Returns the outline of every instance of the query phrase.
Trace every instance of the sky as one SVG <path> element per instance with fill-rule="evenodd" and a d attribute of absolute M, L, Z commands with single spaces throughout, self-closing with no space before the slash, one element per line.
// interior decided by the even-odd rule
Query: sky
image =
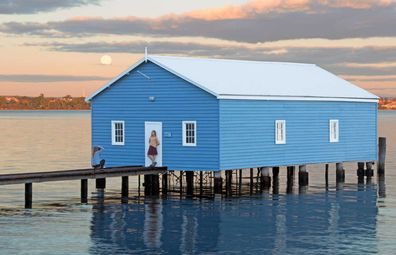
<path fill-rule="evenodd" d="M 271 61 L 314 63 L 359 86 L 379 96 L 396 97 L 396 0 L 214 0 L 77 0 L 0 0 L 0 95 L 16 95 L 37 96 L 42 93 L 47 96 L 87 96 L 126 69 L 143 56 L 146 45 L 150 54 Z"/>

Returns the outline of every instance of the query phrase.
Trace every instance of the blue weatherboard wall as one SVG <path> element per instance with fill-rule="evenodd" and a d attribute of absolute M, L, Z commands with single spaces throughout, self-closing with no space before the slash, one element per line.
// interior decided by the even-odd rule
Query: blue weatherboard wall
<path fill-rule="evenodd" d="M 104 146 L 103 157 L 106 161 L 106 166 L 134 165 L 144 165 L 146 153 L 145 148 L 144 121 L 157 121 L 162 122 L 163 130 L 162 146 L 163 152 L 163 165 L 172 170 L 214 170 L 219 168 L 218 111 L 218 101 L 215 97 L 152 63 L 148 62 L 139 66 L 128 75 L 119 80 L 92 100 L 92 144 Z M 197 147 L 182 147 L 182 120 L 197 120 Z M 111 120 L 125 120 L 125 146 L 111 145 Z M 148 101 L 150 96 L 155 96 L 155 102 Z M 141 72 L 150 77 L 150 80 L 137 72 Z M 165 133 L 170 133 L 172 137 L 166 137 Z"/>
<path fill-rule="evenodd" d="M 305 101 L 267 101 L 245 100 L 219 100 L 220 124 L 220 170 L 244 168 L 259 166 L 278 166 L 317 163 L 324 163 L 348 161 L 364 161 L 377 160 L 377 103 Z M 286 144 L 275 144 L 275 123 L 277 119 L 286 121 Z M 339 119 L 339 143 L 329 143 L 329 119 Z"/>

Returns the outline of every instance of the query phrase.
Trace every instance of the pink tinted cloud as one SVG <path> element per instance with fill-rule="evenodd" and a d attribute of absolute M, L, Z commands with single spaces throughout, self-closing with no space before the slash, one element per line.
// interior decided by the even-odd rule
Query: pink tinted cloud
<path fill-rule="evenodd" d="M 208 20 L 215 20 L 236 19 L 247 18 L 254 15 L 269 12 L 301 11 L 311 11 L 313 5 L 321 5 L 325 7 L 360 9 L 367 9 L 376 6 L 387 6 L 395 3 L 395 0 L 270 0 L 266 1 L 258 0 L 252 0 L 247 3 L 240 5 L 229 5 L 222 8 L 199 10 L 186 13 L 182 16 L 199 19 Z"/>

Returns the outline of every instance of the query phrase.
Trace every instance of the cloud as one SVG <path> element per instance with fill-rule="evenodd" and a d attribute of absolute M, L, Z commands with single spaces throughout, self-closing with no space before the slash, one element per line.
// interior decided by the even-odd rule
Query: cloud
<path fill-rule="evenodd" d="M 88 81 L 105 80 L 109 80 L 109 77 L 93 76 L 81 76 L 59 75 L 36 75 L 14 74 L 0 74 L 0 82 L 14 82 L 25 83 L 44 82 L 42 83 L 51 82 L 55 82 L 76 81 Z"/>
<path fill-rule="evenodd" d="M 30 14 L 42 12 L 46 12 L 53 11 L 59 9 L 75 7 L 92 4 L 98 5 L 101 0 L 36 0 L 32 1 L 20 0 L 1 0 L 0 5 L 0 14 Z"/>
<path fill-rule="evenodd" d="M 98 17 L 83 17 L 61 21 L 43 23 L 29 22 L 25 23 L 15 22 L 4 23 L 0 27 L 0 32 L 11 34 L 18 34 L 37 35 L 47 37 L 51 36 L 82 37 L 104 34 L 113 35 L 139 35 L 163 37 L 179 36 L 217 38 L 221 39 L 252 43 L 303 38 L 325 38 L 330 39 L 396 36 L 396 30 L 394 26 L 396 22 L 396 3 L 392 1 L 363 1 L 364 5 L 359 1 L 350 0 L 346 2 L 325 0 L 312 1 L 300 0 L 291 0 L 285 1 L 275 0 L 273 1 L 251 1 L 244 5 L 227 7 L 222 9 L 216 9 L 199 12 L 194 12 L 177 15 L 168 15 L 157 18 L 148 18 L 130 17 L 105 19 Z"/>
<path fill-rule="evenodd" d="M 371 46 L 356 48 L 348 47 L 275 47 L 261 46 L 257 44 L 239 44 L 241 43 L 230 44 L 185 42 L 171 41 L 156 41 L 148 43 L 144 41 L 132 41 L 128 42 L 99 42 L 77 43 L 65 43 L 61 42 L 34 44 L 23 44 L 26 46 L 33 46 L 44 47 L 50 50 L 64 52 L 114 53 L 143 53 L 144 47 L 148 46 L 149 50 L 149 54 L 167 54 L 208 57 L 213 58 L 246 59 L 252 60 L 269 61 L 299 62 L 312 63 L 319 65 L 334 73 L 341 75 L 391 75 L 396 73 L 396 65 L 391 63 L 396 63 L 396 47 L 375 47 Z"/>

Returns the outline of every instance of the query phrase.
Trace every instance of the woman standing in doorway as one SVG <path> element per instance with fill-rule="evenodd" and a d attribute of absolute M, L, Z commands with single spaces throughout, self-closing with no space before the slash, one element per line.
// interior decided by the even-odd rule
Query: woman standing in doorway
<path fill-rule="evenodd" d="M 157 162 L 155 161 L 158 154 L 157 148 L 160 144 L 155 130 L 151 130 L 151 135 L 148 142 L 149 142 L 149 148 L 147 154 L 150 159 L 152 162 L 150 166 L 151 167 L 152 167 L 156 166 Z"/>

